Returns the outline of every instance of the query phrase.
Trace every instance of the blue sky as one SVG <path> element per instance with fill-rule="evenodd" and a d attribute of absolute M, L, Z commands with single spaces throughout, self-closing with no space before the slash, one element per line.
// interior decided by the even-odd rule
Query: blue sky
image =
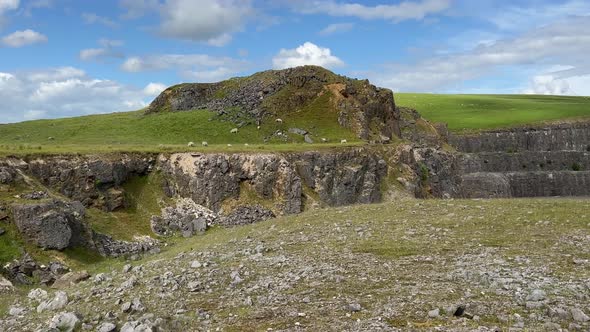
<path fill-rule="evenodd" d="M 501 1 L 443 0 L 370 1 L 350 0 L 116 0 L 92 1 L 66 0 L 0 0 L 0 101 L 0 123 L 139 109 L 147 105 L 164 87 L 181 82 L 211 82 L 268 69 L 277 69 L 306 64 L 321 65 L 346 76 L 370 79 L 373 83 L 399 91 L 448 93 L 518 93 L 590 95 L 590 1 L 578 0 L 552 1 L 530 0 Z"/>

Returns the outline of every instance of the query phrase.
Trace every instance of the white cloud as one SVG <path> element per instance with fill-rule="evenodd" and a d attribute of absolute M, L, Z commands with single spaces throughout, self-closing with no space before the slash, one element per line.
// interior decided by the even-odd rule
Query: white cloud
<path fill-rule="evenodd" d="M 320 47 L 310 42 L 307 42 L 302 45 L 294 49 L 281 49 L 277 55 L 273 59 L 273 67 L 276 69 L 281 69 L 306 65 L 313 65 L 322 66 L 328 68 L 343 66 L 344 62 L 337 57 L 331 54 L 331 49 Z"/>
<path fill-rule="evenodd" d="M 325 14 L 340 17 L 355 17 L 368 20 L 380 19 L 385 20 L 390 20 L 396 22 L 412 19 L 416 20 L 420 20 L 428 15 L 442 12 L 450 7 L 451 0 L 436 0 L 404 1 L 396 5 L 385 4 L 373 6 L 369 6 L 357 3 L 345 3 L 332 0 L 325 0 L 309 1 L 295 0 L 290 2 L 294 8 L 300 12 L 306 14 Z"/>
<path fill-rule="evenodd" d="M 551 65 L 556 62 L 574 67 L 578 70 L 590 70 L 590 64 L 586 56 L 590 51 L 590 17 L 573 17 L 528 32 L 518 37 L 481 44 L 473 49 L 443 56 L 437 56 L 411 64 L 397 64 L 391 65 L 384 71 L 372 74 L 372 79 L 381 85 L 400 91 L 444 91 L 454 84 L 481 77 L 496 69 L 506 66 L 518 66 L 522 68 Z M 573 75 L 565 72 L 561 75 Z"/>
<path fill-rule="evenodd" d="M 83 20 L 88 24 L 100 24 L 110 28 L 114 28 L 118 27 L 118 23 L 117 23 L 113 20 L 107 17 L 100 16 L 94 13 L 83 13 L 82 16 Z"/>
<path fill-rule="evenodd" d="M 10 10 L 14 10 L 18 8 L 19 6 L 20 1 L 18 0 L 0 0 L 0 14 Z"/>
<path fill-rule="evenodd" d="M 39 71 L 0 73 L 0 98 L 3 102 L 3 106 L 0 110 L 0 117 L 3 122 L 13 122 L 43 117 L 48 118 L 71 116 L 86 114 L 135 110 L 144 107 L 149 101 L 145 97 L 151 97 L 144 94 L 144 89 L 127 86 L 112 80 L 95 79 L 87 76 L 82 70 L 71 67 L 63 67 Z"/>
<path fill-rule="evenodd" d="M 167 86 L 161 83 L 153 83 L 153 82 L 146 85 L 146 86 L 143 90 L 144 95 L 152 97 L 154 97 L 158 95 L 167 88 Z"/>
<path fill-rule="evenodd" d="M 228 43 L 231 39 L 231 33 L 235 32 L 241 29 L 245 21 L 253 12 L 251 5 L 251 1 L 245 0 L 167 0 L 161 8 L 160 13 L 162 19 L 159 30 L 162 35 L 173 38 L 194 41 L 204 41 L 215 46 L 222 46 Z"/>
<path fill-rule="evenodd" d="M 242 71 L 248 66 L 248 62 L 228 57 L 216 57 L 204 54 L 166 54 L 162 55 L 154 55 L 143 57 L 128 57 L 121 66 L 122 70 L 129 72 L 157 71 L 166 70 L 178 70 L 181 76 L 190 79 L 197 79 L 199 82 L 221 80 L 233 76 Z"/>
<path fill-rule="evenodd" d="M 339 23 L 335 24 L 331 24 L 326 27 L 319 32 L 320 35 L 325 36 L 333 35 L 333 34 L 346 32 L 352 30 L 354 27 L 354 23 Z"/>
<path fill-rule="evenodd" d="M 1 44 L 7 47 L 17 48 L 38 43 L 43 43 L 48 41 L 48 38 L 44 35 L 38 32 L 29 29 L 21 31 L 17 31 L 2 38 L 1 40 Z"/>
<path fill-rule="evenodd" d="M 532 77 L 529 82 L 527 87 L 520 93 L 529 94 L 556 95 L 579 95 L 590 96 L 590 74 L 589 70 L 581 71 L 577 68 L 570 66 L 552 66 L 545 71 Z"/>
<path fill-rule="evenodd" d="M 84 49 L 79 52 L 79 58 L 84 61 L 93 61 L 91 60 L 102 61 L 108 58 L 123 58 L 124 54 L 116 49 L 118 47 L 124 45 L 123 41 L 118 40 L 100 39 L 98 43 L 103 47 L 98 48 L 94 48 Z"/>

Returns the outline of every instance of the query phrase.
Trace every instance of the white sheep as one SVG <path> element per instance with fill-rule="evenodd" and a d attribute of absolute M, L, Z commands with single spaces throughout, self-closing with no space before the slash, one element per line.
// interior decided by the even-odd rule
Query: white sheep
<path fill-rule="evenodd" d="M 207 147 L 208 146 L 208 142 L 206 141 L 202 141 L 202 146 Z"/>
<path fill-rule="evenodd" d="M 328 141 L 326 138 L 321 138 L 321 140 L 324 144 L 325 143 Z"/>
<path fill-rule="evenodd" d="M 238 128 L 234 128 L 232 129 L 231 129 L 230 133 L 238 133 Z"/>
<path fill-rule="evenodd" d="M 257 129 L 260 130 L 261 128 L 261 126 L 257 126 Z"/>
<path fill-rule="evenodd" d="M 244 146 L 249 146 L 249 144 L 247 143 L 245 143 Z"/>
<path fill-rule="evenodd" d="M 280 123 L 281 123 L 282 125 L 283 121 L 281 118 L 277 118 L 275 121 L 275 122 Z"/>
<path fill-rule="evenodd" d="M 345 139 L 343 139 L 339 142 L 342 144 L 346 144 L 347 142 L 347 140 Z"/>
<path fill-rule="evenodd" d="M 227 144 L 228 147 L 232 147 L 232 144 Z"/>
<path fill-rule="evenodd" d="M 189 147 L 195 147 L 195 143 L 194 142 L 190 142 L 186 145 Z"/>

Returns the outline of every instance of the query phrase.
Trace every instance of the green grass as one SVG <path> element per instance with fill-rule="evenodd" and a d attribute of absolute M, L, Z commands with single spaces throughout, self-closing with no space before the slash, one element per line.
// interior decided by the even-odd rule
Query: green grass
<path fill-rule="evenodd" d="M 420 112 L 423 117 L 433 122 L 440 122 L 447 123 L 451 131 L 456 132 L 476 131 L 481 130 L 503 128 L 529 124 L 537 124 L 556 121 L 585 119 L 590 118 L 590 97 L 549 96 L 533 95 L 451 95 L 431 94 L 395 93 L 396 105 L 413 108 Z"/>
<path fill-rule="evenodd" d="M 128 152 L 163 152 L 191 150 L 236 151 L 269 150 L 292 150 L 317 148 L 308 144 L 298 144 L 303 142 L 303 138 L 290 133 L 290 141 L 272 140 L 271 144 L 264 144 L 264 138 L 278 130 L 285 132 L 292 127 L 304 128 L 312 132 L 318 142 L 322 136 L 334 143 L 346 138 L 351 143 L 359 142 L 350 131 L 339 126 L 336 113 L 325 113 L 327 101 L 321 98 L 297 112 L 293 120 L 285 118 L 282 124 L 268 121 L 258 129 L 254 124 L 240 128 L 236 135 L 230 132 L 236 125 L 229 122 L 220 121 L 214 113 L 204 110 L 144 115 L 142 111 L 83 116 L 79 117 L 48 120 L 39 120 L 0 125 L 0 155 L 46 154 L 67 153 L 103 153 L 123 151 Z M 187 149 L 187 142 L 194 142 L 198 147 Z M 202 141 L 207 141 L 210 146 L 206 148 L 200 146 Z M 317 144 L 321 148 L 327 144 Z"/>

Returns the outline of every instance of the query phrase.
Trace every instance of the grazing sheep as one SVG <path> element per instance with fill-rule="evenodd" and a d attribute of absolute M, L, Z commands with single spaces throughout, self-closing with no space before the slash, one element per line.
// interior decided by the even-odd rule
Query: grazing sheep
<path fill-rule="evenodd" d="M 202 141 L 202 146 L 207 147 L 208 146 L 208 142 L 206 141 Z"/>
<path fill-rule="evenodd" d="M 232 144 L 227 144 L 228 147 L 232 147 Z"/>
<path fill-rule="evenodd" d="M 342 144 L 348 143 L 347 142 L 347 140 L 345 139 L 343 139 L 339 142 Z"/>
<path fill-rule="evenodd" d="M 249 144 L 247 143 L 245 143 L 244 146 L 249 146 Z"/>
<path fill-rule="evenodd" d="M 194 142 L 190 142 L 186 145 L 189 147 L 195 147 L 195 143 Z"/>
<path fill-rule="evenodd" d="M 230 133 L 238 133 L 238 128 L 234 128 L 232 129 L 231 129 Z"/>
<path fill-rule="evenodd" d="M 325 143 L 328 141 L 326 138 L 322 138 L 321 140 L 324 144 Z"/>
<path fill-rule="evenodd" d="M 275 122 L 280 123 L 282 124 L 283 122 L 283 120 L 279 118 L 278 117 L 275 121 Z"/>
<path fill-rule="evenodd" d="M 257 126 L 257 129 L 260 130 L 261 128 L 261 126 Z"/>

